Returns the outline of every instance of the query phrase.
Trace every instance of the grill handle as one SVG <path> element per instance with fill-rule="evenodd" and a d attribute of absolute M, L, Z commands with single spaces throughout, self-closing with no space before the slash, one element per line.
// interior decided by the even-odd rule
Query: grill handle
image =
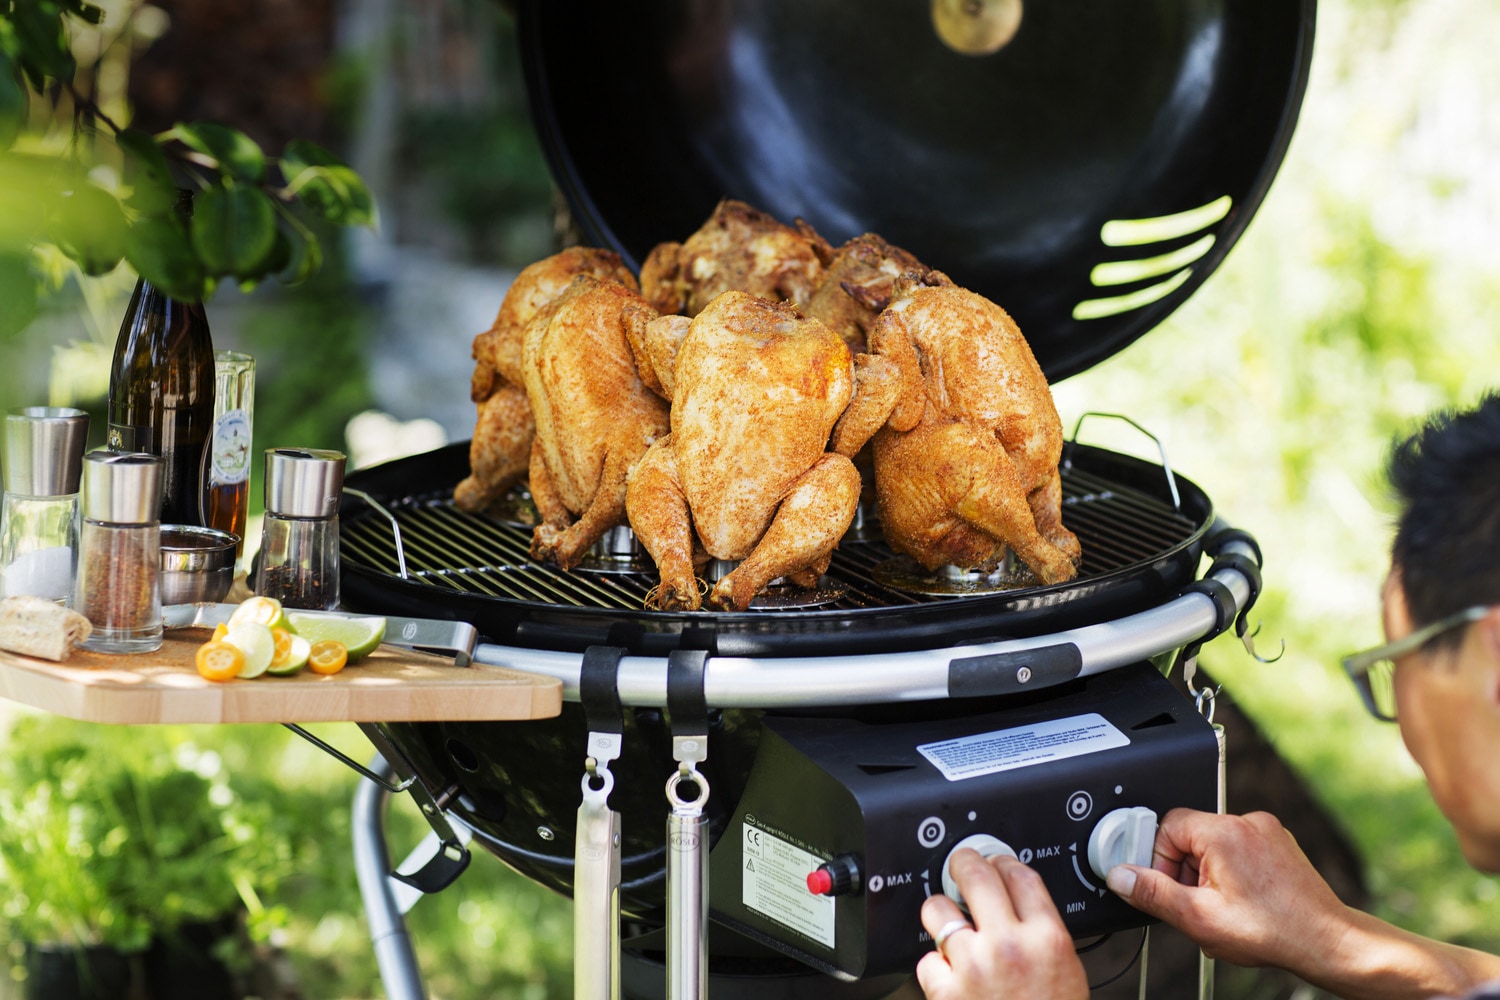
<path fill-rule="evenodd" d="M 1022 664 L 1054 663 L 1055 684 L 1074 676 L 1090 676 L 1177 650 L 1214 632 L 1222 612 L 1213 598 L 1201 592 L 1187 592 L 1157 607 L 1111 621 L 1037 637 L 951 647 L 873 655 L 757 658 L 712 656 L 706 661 L 704 689 L 708 707 L 777 709 L 929 701 L 994 693 L 989 685 L 965 685 L 963 676 L 977 657 L 1010 666 L 1013 675 Z M 567 701 L 578 701 L 582 654 L 480 643 L 474 655 L 478 662 L 559 678 Z M 667 706 L 667 660 L 661 657 L 625 656 L 619 664 L 618 688 L 622 704 L 638 707 Z M 1256 596 L 1246 569 L 1223 559 L 1205 576 L 1222 584 L 1234 601 L 1235 615 L 1242 615 Z M 1258 567 L 1260 555 L 1252 537 L 1238 532 L 1222 549 Z"/>

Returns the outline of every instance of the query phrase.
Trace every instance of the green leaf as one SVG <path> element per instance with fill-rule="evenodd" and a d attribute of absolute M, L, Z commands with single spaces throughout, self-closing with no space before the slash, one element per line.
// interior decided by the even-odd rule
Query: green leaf
<path fill-rule="evenodd" d="M 321 248 L 315 236 L 294 226 L 286 230 L 281 234 L 285 239 L 288 249 L 288 260 L 277 271 L 278 280 L 289 286 L 296 286 L 308 280 L 319 272 L 322 265 L 322 253 Z"/>
<path fill-rule="evenodd" d="M 259 189 L 237 185 L 233 187 L 211 188 L 197 198 L 191 226 L 192 245 L 210 274 L 235 276 L 242 279 L 261 277 L 265 272 L 263 265 L 273 250 L 276 234 L 275 208 L 270 199 Z"/>
<path fill-rule="evenodd" d="M 51 233 L 58 247 L 79 265 L 86 275 L 97 276 L 109 272 L 118 264 L 124 253 L 126 224 L 122 210 L 114 196 L 91 184 L 80 184 L 72 190 L 63 192 L 57 201 L 51 220 Z"/>
<path fill-rule="evenodd" d="M 175 202 L 175 185 L 166 156 L 158 142 L 145 132 L 128 128 L 115 138 L 125 155 L 125 178 L 132 190 L 125 202 L 146 215 L 163 215 L 170 212 Z"/>
<path fill-rule="evenodd" d="M 0 338 L 11 337 L 23 330 L 35 317 L 37 309 L 37 290 L 36 281 L 30 270 L 27 257 L 21 254 L 3 253 L 0 257 Z"/>
<path fill-rule="evenodd" d="M 217 161 L 224 172 L 237 179 L 259 184 L 264 179 L 266 170 L 265 156 L 259 146 L 243 132 L 215 123 L 201 122 L 189 124 L 178 124 L 172 132 L 185 146 Z"/>
<path fill-rule="evenodd" d="M 290 189 L 296 197 L 328 220 L 340 225 L 373 225 L 376 218 L 374 199 L 357 173 L 325 149 L 305 140 L 297 140 L 288 144 L 280 160 L 281 169 Z"/>
<path fill-rule="evenodd" d="M 15 66 L 7 55 L 0 51 L 0 151 L 7 150 L 13 145 L 23 123 L 27 105 L 26 95 L 17 77 Z"/>
<path fill-rule="evenodd" d="M 126 237 L 125 257 L 137 273 L 180 301 L 194 301 L 204 297 L 206 285 L 203 267 L 193 249 L 185 227 L 172 216 L 157 218 L 143 218 L 130 227 Z"/>
<path fill-rule="evenodd" d="M 14 25 L 18 49 L 17 56 L 33 89 L 43 90 L 47 78 L 63 81 L 72 79 L 76 67 L 62 23 L 62 13 L 51 3 L 23 2 L 14 6 L 9 15 Z"/>

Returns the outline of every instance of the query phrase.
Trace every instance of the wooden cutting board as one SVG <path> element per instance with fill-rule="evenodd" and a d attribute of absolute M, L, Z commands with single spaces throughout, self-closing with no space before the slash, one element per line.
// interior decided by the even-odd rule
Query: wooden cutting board
<path fill-rule="evenodd" d="M 455 721 L 507 721 L 555 717 L 561 710 L 561 682 L 556 679 L 493 666 L 456 667 L 451 659 L 386 645 L 335 675 L 321 676 L 305 670 L 290 677 L 264 675 L 256 679 L 213 682 L 200 677 L 194 666 L 194 653 L 212 634 L 206 629 L 169 630 L 160 651 L 130 655 L 101 654 L 77 649 L 62 664 L 0 650 L 0 696 L 39 709 L 85 721 L 109 723 L 261 723 Z"/>

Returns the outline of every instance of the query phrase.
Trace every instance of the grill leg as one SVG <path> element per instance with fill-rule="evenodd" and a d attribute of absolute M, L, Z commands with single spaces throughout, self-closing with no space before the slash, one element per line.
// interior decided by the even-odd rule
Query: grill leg
<path fill-rule="evenodd" d="M 394 895 L 389 877 L 391 869 L 384 831 L 384 819 L 391 793 L 369 779 L 360 781 L 354 798 L 352 819 L 354 856 L 356 872 L 382 982 L 388 1000 L 425 1000 L 426 996 L 415 954 L 401 909 Z M 378 754 L 371 765 L 371 770 L 389 780 L 394 769 Z"/>

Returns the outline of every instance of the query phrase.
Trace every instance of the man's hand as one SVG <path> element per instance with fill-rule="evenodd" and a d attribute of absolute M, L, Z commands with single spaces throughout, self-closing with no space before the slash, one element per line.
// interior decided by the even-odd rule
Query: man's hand
<path fill-rule="evenodd" d="M 967 849 L 954 852 L 949 869 L 970 910 L 973 926 L 950 934 L 940 950 L 925 955 L 917 966 L 917 977 L 928 1000 L 1086 1000 L 1089 993 L 1086 976 L 1071 939 L 1039 874 L 1012 858 L 1000 856 L 987 860 Z M 957 905 L 944 895 L 934 895 L 924 903 L 921 914 L 923 926 L 935 937 L 949 922 L 967 919 Z"/>
<path fill-rule="evenodd" d="M 1108 887 L 1137 908 L 1176 927 L 1201 946 L 1206 955 L 1244 966 L 1275 965 L 1308 976 L 1334 952 L 1351 923 L 1350 912 L 1320 877 L 1287 830 L 1271 814 L 1220 815 L 1177 808 L 1166 815 L 1157 832 L 1152 869 L 1123 864 L 1108 872 Z"/>

